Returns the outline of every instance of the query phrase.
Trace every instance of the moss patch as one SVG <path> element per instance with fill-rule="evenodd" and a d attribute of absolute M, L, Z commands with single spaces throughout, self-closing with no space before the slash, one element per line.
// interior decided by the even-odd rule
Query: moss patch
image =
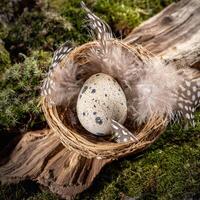
<path fill-rule="evenodd" d="M 10 53 L 13 61 L 20 61 L 19 54 L 20 52 L 26 55 L 30 55 L 32 51 L 37 49 L 42 49 L 46 51 L 53 51 L 57 48 L 59 44 L 65 41 L 70 38 L 69 36 L 73 28 L 69 22 L 60 16 L 56 15 L 55 13 L 51 13 L 46 11 L 42 12 L 35 10 L 31 12 L 24 12 L 17 20 L 17 21 L 10 26 L 10 30 L 6 38 L 4 39 L 6 46 Z"/>
<path fill-rule="evenodd" d="M 5 200 L 44 200 L 58 200 L 58 197 L 55 195 L 44 189 L 42 193 L 41 190 L 39 187 L 39 185 L 30 181 L 24 181 L 24 182 L 17 184 L 5 185 L 0 187 L 0 199 Z"/>
<path fill-rule="evenodd" d="M 0 73 L 4 71 L 5 68 L 11 64 L 9 52 L 6 50 L 3 44 L 1 44 L 1 39 L 0 41 Z"/>
<path fill-rule="evenodd" d="M 39 107 L 37 107 L 38 102 L 38 98 L 40 90 L 41 81 L 43 77 L 44 73 L 48 67 L 50 63 L 50 55 L 48 52 L 40 51 L 34 51 L 30 57 L 26 57 L 22 55 L 25 59 L 23 63 L 16 64 L 12 65 L 2 73 L 1 77 L 0 86 L 0 122 L 1 126 L 0 127 L 1 131 L 11 131 L 13 128 L 16 131 L 25 128 L 24 131 L 30 128 L 38 122 L 41 122 L 41 115 Z"/>

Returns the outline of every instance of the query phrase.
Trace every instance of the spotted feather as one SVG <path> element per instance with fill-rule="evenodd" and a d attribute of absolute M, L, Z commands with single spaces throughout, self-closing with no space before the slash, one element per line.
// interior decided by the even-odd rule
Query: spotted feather
<path fill-rule="evenodd" d="M 111 127 L 113 134 L 113 140 L 118 143 L 129 142 L 139 142 L 139 141 L 136 136 L 133 135 L 129 130 L 119 123 L 114 120 L 111 120 Z"/>
<path fill-rule="evenodd" d="M 193 125 L 195 125 L 194 118 L 194 113 L 196 109 L 200 106 L 200 78 L 195 78 L 197 79 L 190 79 L 192 80 L 186 79 L 179 87 L 179 92 L 177 104 L 177 108 L 176 112 L 177 112 L 179 116 L 183 117 L 185 120 L 189 122 Z"/>
<path fill-rule="evenodd" d="M 92 34 L 94 34 L 97 40 L 102 40 L 100 41 L 108 40 L 112 38 L 113 38 L 112 30 L 111 29 L 109 25 L 98 17 L 88 9 L 83 1 L 81 3 L 82 8 L 86 11 L 86 16 L 89 23 L 89 27 L 91 28 L 92 32 Z"/>
<path fill-rule="evenodd" d="M 49 71 L 53 69 L 53 68 L 57 66 L 57 64 L 61 62 L 64 57 L 74 48 L 70 42 L 68 41 L 63 44 L 57 49 L 56 50 L 54 53 L 51 66 L 50 67 Z"/>
<path fill-rule="evenodd" d="M 54 102 L 50 96 L 51 96 L 52 92 L 53 89 L 56 84 L 55 77 L 54 73 L 57 73 L 55 72 L 60 70 L 56 69 L 60 67 L 59 64 L 68 53 L 74 48 L 70 42 L 68 41 L 67 41 L 57 49 L 54 53 L 51 65 L 47 74 L 47 76 L 43 83 L 41 90 L 41 95 L 47 97 L 48 97 L 49 102 L 50 104 L 54 104 Z"/>

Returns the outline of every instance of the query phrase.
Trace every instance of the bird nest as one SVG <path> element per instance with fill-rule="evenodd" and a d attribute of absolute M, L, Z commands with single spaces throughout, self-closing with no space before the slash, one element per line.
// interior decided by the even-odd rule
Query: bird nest
<path fill-rule="evenodd" d="M 121 143 L 115 143 L 107 139 L 107 138 L 95 136 L 89 133 L 82 127 L 77 118 L 75 104 L 57 105 L 57 106 L 49 104 L 46 98 L 43 98 L 42 103 L 42 107 L 47 121 L 52 130 L 57 134 L 60 140 L 65 147 L 71 150 L 79 153 L 83 156 L 88 158 L 107 159 L 117 159 L 121 157 L 140 152 L 144 150 L 150 146 L 160 135 L 165 129 L 167 125 L 167 117 L 161 117 L 155 114 L 148 118 L 145 123 L 140 123 L 140 125 L 134 123 L 134 119 L 132 119 L 132 115 L 128 112 L 127 120 L 126 120 L 124 125 L 138 138 L 138 142 L 132 141 Z M 94 41 L 83 45 L 76 48 L 72 51 L 65 57 L 61 63 L 64 68 L 66 63 L 64 59 L 72 59 L 76 63 L 79 70 L 87 63 L 90 62 L 87 57 L 88 53 L 92 49 L 98 48 L 98 42 Z M 140 46 L 130 46 L 121 42 L 122 41 L 114 40 L 110 41 L 112 48 L 119 47 L 124 51 L 129 54 L 131 54 L 135 57 L 137 57 L 137 61 L 144 62 L 142 61 L 151 59 L 152 55 Z M 97 71 L 90 71 L 90 73 L 82 73 L 82 76 L 84 76 L 84 80 L 88 80 L 86 79 Z M 78 99 L 76 94 L 75 98 L 74 103 Z"/>

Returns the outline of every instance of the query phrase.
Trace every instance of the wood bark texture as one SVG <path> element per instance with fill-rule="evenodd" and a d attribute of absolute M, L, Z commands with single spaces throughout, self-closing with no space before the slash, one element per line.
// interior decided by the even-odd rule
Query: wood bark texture
<path fill-rule="evenodd" d="M 200 69 L 200 0 L 183 0 L 177 3 L 173 3 L 161 12 L 143 23 L 138 27 L 133 30 L 124 40 L 127 44 L 140 44 L 151 52 L 160 56 L 168 63 L 171 63 L 177 65 L 177 67 L 195 67 Z"/>
<path fill-rule="evenodd" d="M 106 159 L 102 160 L 94 159 L 88 159 L 64 147 L 54 133 L 48 129 L 42 130 L 31 132 L 26 133 L 17 145 L 14 150 L 11 154 L 8 162 L 0 167 L 0 179 L 2 183 L 16 183 L 23 180 L 27 179 L 31 179 L 45 186 L 49 187 L 51 191 L 58 194 L 62 197 L 68 199 L 73 198 L 76 194 L 81 192 L 90 186 L 93 180 L 100 171 L 103 166 L 110 161 Z"/>
<path fill-rule="evenodd" d="M 65 148 L 60 142 L 53 132 L 49 130 L 41 130 L 33 132 L 29 132 L 25 134 L 10 155 L 8 159 L 4 159 L 9 156 L 1 154 L 0 181 L 3 183 L 15 183 L 25 179 L 30 179 L 36 181 L 45 186 L 49 187 L 50 190 L 58 194 L 64 198 L 70 199 L 90 186 L 96 176 L 105 164 L 111 162 L 111 160 L 105 159 L 101 160 L 95 159 L 87 159 L 80 155 Z M 128 37 L 124 39 L 124 42 L 134 45 L 135 44 L 141 44 L 153 53 L 163 57 L 166 63 L 170 64 L 174 64 L 178 67 L 186 67 L 184 66 L 194 67 L 200 69 L 200 0 L 183 0 L 179 2 L 171 5 L 155 16 L 145 22 L 131 32 Z"/>

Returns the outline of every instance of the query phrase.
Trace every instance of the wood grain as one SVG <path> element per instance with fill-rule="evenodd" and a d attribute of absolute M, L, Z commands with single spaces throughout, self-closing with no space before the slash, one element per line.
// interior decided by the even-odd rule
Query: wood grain
<path fill-rule="evenodd" d="M 124 42 L 134 45 L 135 44 L 140 44 L 145 47 L 150 51 L 155 54 L 162 56 L 166 63 L 172 63 L 180 67 L 196 67 L 200 69 L 200 0 L 183 0 L 177 3 L 174 3 L 168 7 L 158 14 L 148 20 L 132 31 L 124 40 Z"/>

